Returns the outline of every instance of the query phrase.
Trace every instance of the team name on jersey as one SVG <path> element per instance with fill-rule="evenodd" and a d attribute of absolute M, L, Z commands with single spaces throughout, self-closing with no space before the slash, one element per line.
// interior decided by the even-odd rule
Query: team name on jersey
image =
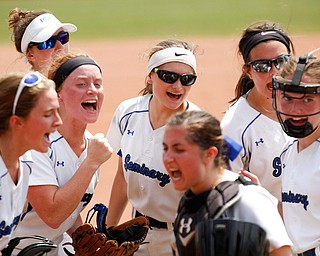
<path fill-rule="evenodd" d="M 298 204 L 300 203 L 302 204 L 304 209 L 307 211 L 307 206 L 309 205 L 308 196 L 309 195 L 303 195 L 296 193 L 292 193 L 289 189 L 289 192 L 282 192 L 282 202 L 294 203 Z"/>
<path fill-rule="evenodd" d="M 128 154 L 125 156 L 125 160 L 124 167 L 126 171 L 130 171 L 138 173 L 147 177 L 151 179 L 156 179 L 160 181 L 159 185 L 162 187 L 170 183 L 170 179 L 169 175 L 153 169 L 148 168 L 144 163 L 141 165 L 137 163 L 130 161 L 131 160 L 131 156 L 132 155 Z"/>
<path fill-rule="evenodd" d="M 10 235 L 15 228 L 18 224 L 20 219 L 20 215 L 14 218 L 12 223 L 8 225 L 7 225 L 5 220 L 1 221 L 0 226 L 0 240 L 3 236 Z"/>

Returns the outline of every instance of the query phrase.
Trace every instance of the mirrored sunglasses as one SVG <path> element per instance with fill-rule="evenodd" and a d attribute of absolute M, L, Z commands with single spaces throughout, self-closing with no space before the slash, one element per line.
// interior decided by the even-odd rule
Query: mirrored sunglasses
<path fill-rule="evenodd" d="M 290 54 L 285 54 L 287 55 L 282 55 L 276 58 L 272 59 L 267 59 L 255 60 L 247 63 L 247 65 L 251 65 L 254 71 L 257 72 L 261 72 L 266 73 L 270 72 L 270 71 L 272 67 L 272 63 L 274 65 L 276 69 L 280 70 L 280 69 L 288 60 L 290 56 Z"/>
<path fill-rule="evenodd" d="M 41 76 L 39 72 L 33 72 L 25 75 L 21 80 L 17 89 L 14 100 L 13 104 L 12 115 L 15 115 L 16 111 L 17 104 L 21 95 L 22 92 L 25 87 L 32 87 L 40 83 L 42 80 Z"/>
<path fill-rule="evenodd" d="M 197 76 L 193 74 L 179 74 L 171 71 L 163 70 L 156 68 L 155 67 L 154 71 L 158 76 L 160 80 L 161 80 L 166 83 L 173 84 L 179 79 L 180 79 L 181 84 L 184 86 L 190 86 L 194 84 L 196 80 Z"/>
<path fill-rule="evenodd" d="M 29 45 L 29 47 L 36 46 L 40 50 L 50 49 L 55 47 L 56 43 L 56 41 L 58 41 L 63 45 L 69 42 L 69 33 L 67 32 L 60 32 L 58 35 L 52 36 L 47 40 L 43 42 L 38 43 L 36 42 L 31 42 Z"/>

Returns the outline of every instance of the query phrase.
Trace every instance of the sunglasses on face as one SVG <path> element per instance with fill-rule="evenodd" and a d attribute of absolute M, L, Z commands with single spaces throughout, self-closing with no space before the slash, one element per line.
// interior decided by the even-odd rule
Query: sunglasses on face
<path fill-rule="evenodd" d="M 288 60 L 290 56 L 290 54 L 285 54 L 287 55 L 282 55 L 276 58 L 272 59 L 267 59 L 255 60 L 247 63 L 247 65 L 251 65 L 252 67 L 255 72 L 261 72 L 266 73 L 270 72 L 273 63 L 276 68 L 276 69 L 280 70 L 280 69 Z"/>
<path fill-rule="evenodd" d="M 40 83 L 42 80 L 41 76 L 39 72 L 33 72 L 25 75 L 21 80 L 17 89 L 14 100 L 13 105 L 12 115 L 15 115 L 17 104 L 22 92 L 25 87 L 32 87 Z"/>
<path fill-rule="evenodd" d="M 47 40 L 43 42 L 38 43 L 36 42 L 31 42 L 29 45 L 29 47 L 36 46 L 40 50 L 50 49 L 55 47 L 56 43 L 56 41 L 58 41 L 63 45 L 69 42 L 69 33 L 67 32 L 60 32 L 58 35 L 52 36 Z"/>
<path fill-rule="evenodd" d="M 163 70 L 156 68 L 155 67 L 154 71 L 158 76 L 160 80 L 161 80 L 166 83 L 173 84 L 179 79 L 180 79 L 181 84 L 184 86 L 190 86 L 194 84 L 196 80 L 197 76 L 193 74 L 179 74 L 171 71 Z"/>

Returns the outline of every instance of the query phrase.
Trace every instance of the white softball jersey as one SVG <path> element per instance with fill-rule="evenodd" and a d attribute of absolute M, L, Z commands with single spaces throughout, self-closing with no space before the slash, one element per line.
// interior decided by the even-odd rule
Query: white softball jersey
<path fill-rule="evenodd" d="M 149 104 L 152 94 L 143 95 L 135 98 L 129 99 L 121 103 L 116 110 L 107 134 L 107 139 L 117 154 L 122 157 L 124 174 L 125 179 L 127 183 L 127 196 L 134 209 L 143 214 L 162 222 L 170 223 L 171 230 L 154 228 L 150 229 L 144 244 L 139 247 L 139 255 L 172 255 L 171 245 L 172 224 L 176 216 L 178 204 L 183 193 L 174 189 L 173 184 L 164 166 L 162 159 L 163 147 L 162 143 L 165 130 L 165 126 L 159 128 L 154 130 L 151 125 L 149 117 Z M 187 110 L 198 110 L 199 108 L 189 101 Z"/>
<path fill-rule="evenodd" d="M 290 237 L 293 243 L 293 248 L 296 253 L 300 253 L 313 248 L 320 246 L 320 156 L 320 139 L 319 139 L 306 148 L 299 152 L 298 151 L 298 140 L 295 140 L 286 146 L 281 157 L 283 170 L 282 187 L 282 202 L 284 222 Z"/>
<path fill-rule="evenodd" d="M 87 130 L 85 133 L 86 142 L 86 147 L 79 158 L 72 150 L 68 143 L 60 133 L 57 131 L 50 135 L 51 144 L 47 153 L 41 153 L 36 151 L 32 151 L 32 156 L 34 163 L 34 167 L 30 176 L 29 186 L 44 185 L 53 185 L 59 187 L 61 187 L 69 181 L 75 173 L 87 155 L 88 143 L 92 135 Z M 73 226 L 77 218 L 80 213 L 90 201 L 92 197 L 99 178 L 99 171 L 98 169 L 92 178 L 91 182 L 78 206 L 70 216 L 56 229 L 51 228 L 43 222 L 34 209 L 28 209 L 23 218 L 21 224 L 17 230 L 16 234 L 19 236 L 34 234 L 46 237 L 51 240 L 56 244 L 59 244 L 63 238 L 63 233 Z M 22 244 L 21 249 L 27 244 Z"/>
<path fill-rule="evenodd" d="M 289 138 L 283 131 L 280 124 L 257 111 L 249 105 L 246 99 L 246 94 L 238 99 L 239 100 L 229 107 L 221 121 L 221 126 L 223 134 L 231 138 L 241 145 L 243 148 L 235 160 L 230 162 L 230 167 L 232 171 L 237 172 L 241 169 L 249 171 L 258 176 L 261 184 L 266 189 L 279 200 L 281 199 L 281 172 L 280 159 L 279 157 L 283 147 Z"/>
<path fill-rule="evenodd" d="M 268 191 L 264 188 L 260 186 L 256 185 L 242 185 L 241 183 L 240 188 L 241 197 L 237 203 L 232 206 L 230 210 L 232 217 L 240 220 L 257 224 L 265 230 L 267 234 L 267 238 L 270 242 L 270 246 L 269 251 L 288 245 L 288 246 L 292 246 L 292 242 L 288 235 L 284 224 L 280 215 L 278 211 L 278 200 Z M 239 175 L 231 175 L 235 173 L 228 170 L 225 170 L 223 178 L 223 181 L 231 180 L 236 180 Z"/>
<path fill-rule="evenodd" d="M 20 224 L 20 220 L 23 213 L 24 207 L 26 204 L 26 200 L 28 188 L 29 176 L 31 172 L 32 168 L 32 160 L 28 151 L 27 153 L 19 158 L 20 164 L 18 179 L 17 184 L 14 183 L 2 158 L 0 154 L 0 251 L 5 248 L 11 239 L 16 236 L 16 229 L 18 224 Z"/>

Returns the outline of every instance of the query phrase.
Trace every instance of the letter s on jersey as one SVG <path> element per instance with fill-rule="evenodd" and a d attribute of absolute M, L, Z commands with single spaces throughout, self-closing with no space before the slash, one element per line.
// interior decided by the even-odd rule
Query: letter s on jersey
<path fill-rule="evenodd" d="M 278 177 L 282 174 L 282 170 L 281 161 L 280 157 L 275 157 L 272 164 L 273 168 L 273 175 L 274 177 Z"/>

